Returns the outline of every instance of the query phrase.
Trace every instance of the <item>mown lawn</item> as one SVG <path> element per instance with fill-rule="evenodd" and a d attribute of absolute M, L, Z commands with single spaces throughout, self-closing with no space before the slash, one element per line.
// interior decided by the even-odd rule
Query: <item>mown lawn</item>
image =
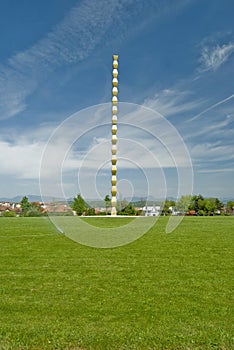
<path fill-rule="evenodd" d="M 122 247 L 110 249 L 98 249 L 79 245 L 56 231 L 48 219 L 38 218 L 0 218 L 0 349 L 56 349 L 147 350 L 199 350 L 215 349 L 226 350 L 234 349 L 233 334 L 233 251 L 234 217 L 186 217 L 175 231 L 169 235 L 164 233 L 167 218 L 161 218 L 149 232 L 135 242 Z M 105 225 L 103 218 L 100 225 Z"/>

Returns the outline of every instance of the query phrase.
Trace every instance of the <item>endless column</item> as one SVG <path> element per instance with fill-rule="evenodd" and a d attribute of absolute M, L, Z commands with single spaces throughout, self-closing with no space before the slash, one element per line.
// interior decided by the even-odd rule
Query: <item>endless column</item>
<path fill-rule="evenodd" d="M 117 213 L 116 207 L 117 201 L 116 197 L 117 193 L 117 189 L 116 187 L 117 179 L 117 165 L 116 167 L 117 159 L 117 111 L 118 111 L 117 107 L 118 97 L 117 99 L 118 91 L 118 59 L 118 55 L 113 55 L 113 70 L 112 91 L 112 160 L 111 158 L 112 166 L 112 181 L 111 179 L 112 186 L 111 195 L 112 193 L 111 205 L 112 203 L 111 215 L 116 217 Z"/>

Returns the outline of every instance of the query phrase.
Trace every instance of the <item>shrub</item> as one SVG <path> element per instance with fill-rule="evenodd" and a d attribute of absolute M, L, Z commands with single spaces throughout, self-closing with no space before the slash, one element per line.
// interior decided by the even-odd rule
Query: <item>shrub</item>
<path fill-rule="evenodd" d="M 15 217 L 16 215 L 15 211 L 5 211 L 3 215 L 5 217 Z"/>

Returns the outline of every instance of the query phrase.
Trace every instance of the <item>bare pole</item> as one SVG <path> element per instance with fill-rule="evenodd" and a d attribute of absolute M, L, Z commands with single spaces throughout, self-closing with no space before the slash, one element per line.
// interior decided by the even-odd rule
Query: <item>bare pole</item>
<path fill-rule="evenodd" d="M 116 216 L 117 214 L 117 208 L 116 210 L 117 202 L 117 198 L 116 200 L 117 192 L 117 186 L 116 188 L 117 180 L 117 165 L 116 167 L 117 161 L 117 116 L 118 108 L 117 110 L 118 97 L 117 99 L 118 93 L 118 55 L 113 55 L 113 70 L 112 91 L 112 158 L 111 160 L 112 166 L 111 170 L 112 174 L 111 182 L 112 188 L 111 192 L 112 196 L 111 203 L 112 207 L 111 212 L 111 216 Z"/>

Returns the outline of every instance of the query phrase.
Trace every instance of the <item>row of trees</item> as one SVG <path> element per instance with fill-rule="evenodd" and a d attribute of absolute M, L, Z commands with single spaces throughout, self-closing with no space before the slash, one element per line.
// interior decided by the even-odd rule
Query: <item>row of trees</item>
<path fill-rule="evenodd" d="M 79 193 L 76 198 L 75 196 L 72 206 L 72 208 L 77 214 L 78 215 L 95 215 L 95 209 L 90 207 L 85 201 Z M 119 201 L 117 205 L 117 209 L 118 215 L 136 215 L 137 213 L 132 203 L 128 203 L 127 201 L 123 200 Z M 104 199 L 105 203 L 106 215 L 108 212 L 109 207 L 110 209 L 111 204 L 111 200 L 109 196 L 110 195 L 106 195 Z"/>
<path fill-rule="evenodd" d="M 176 212 L 180 213 L 183 215 L 189 214 L 202 216 L 206 215 L 226 214 L 230 214 L 234 213 L 234 201 L 229 201 L 225 206 L 219 199 L 214 197 L 210 198 L 204 198 L 201 194 L 192 196 L 190 195 L 180 197 L 178 201 L 176 202 L 166 200 L 163 208 L 162 213 L 167 215 L 172 213 L 171 207 Z"/>
<path fill-rule="evenodd" d="M 188 195 L 180 197 L 178 201 L 176 202 L 172 200 L 165 200 L 162 207 L 161 214 L 164 215 L 170 215 L 177 212 L 177 215 L 197 215 L 201 216 L 205 215 L 230 214 L 234 214 L 234 201 L 230 201 L 225 205 L 217 198 L 205 198 L 201 194 L 197 195 Z M 72 207 L 75 212 L 79 215 L 95 215 L 95 211 L 94 208 L 90 208 L 80 194 L 78 194 L 73 203 Z M 117 203 L 117 209 L 118 215 L 134 215 L 141 214 L 135 208 L 133 204 L 123 200 Z M 111 201 L 109 195 L 106 195 L 104 199 L 106 207 L 106 213 L 107 215 L 108 209 L 111 205 Z M 144 205 L 147 203 L 143 202 L 141 203 Z"/>

